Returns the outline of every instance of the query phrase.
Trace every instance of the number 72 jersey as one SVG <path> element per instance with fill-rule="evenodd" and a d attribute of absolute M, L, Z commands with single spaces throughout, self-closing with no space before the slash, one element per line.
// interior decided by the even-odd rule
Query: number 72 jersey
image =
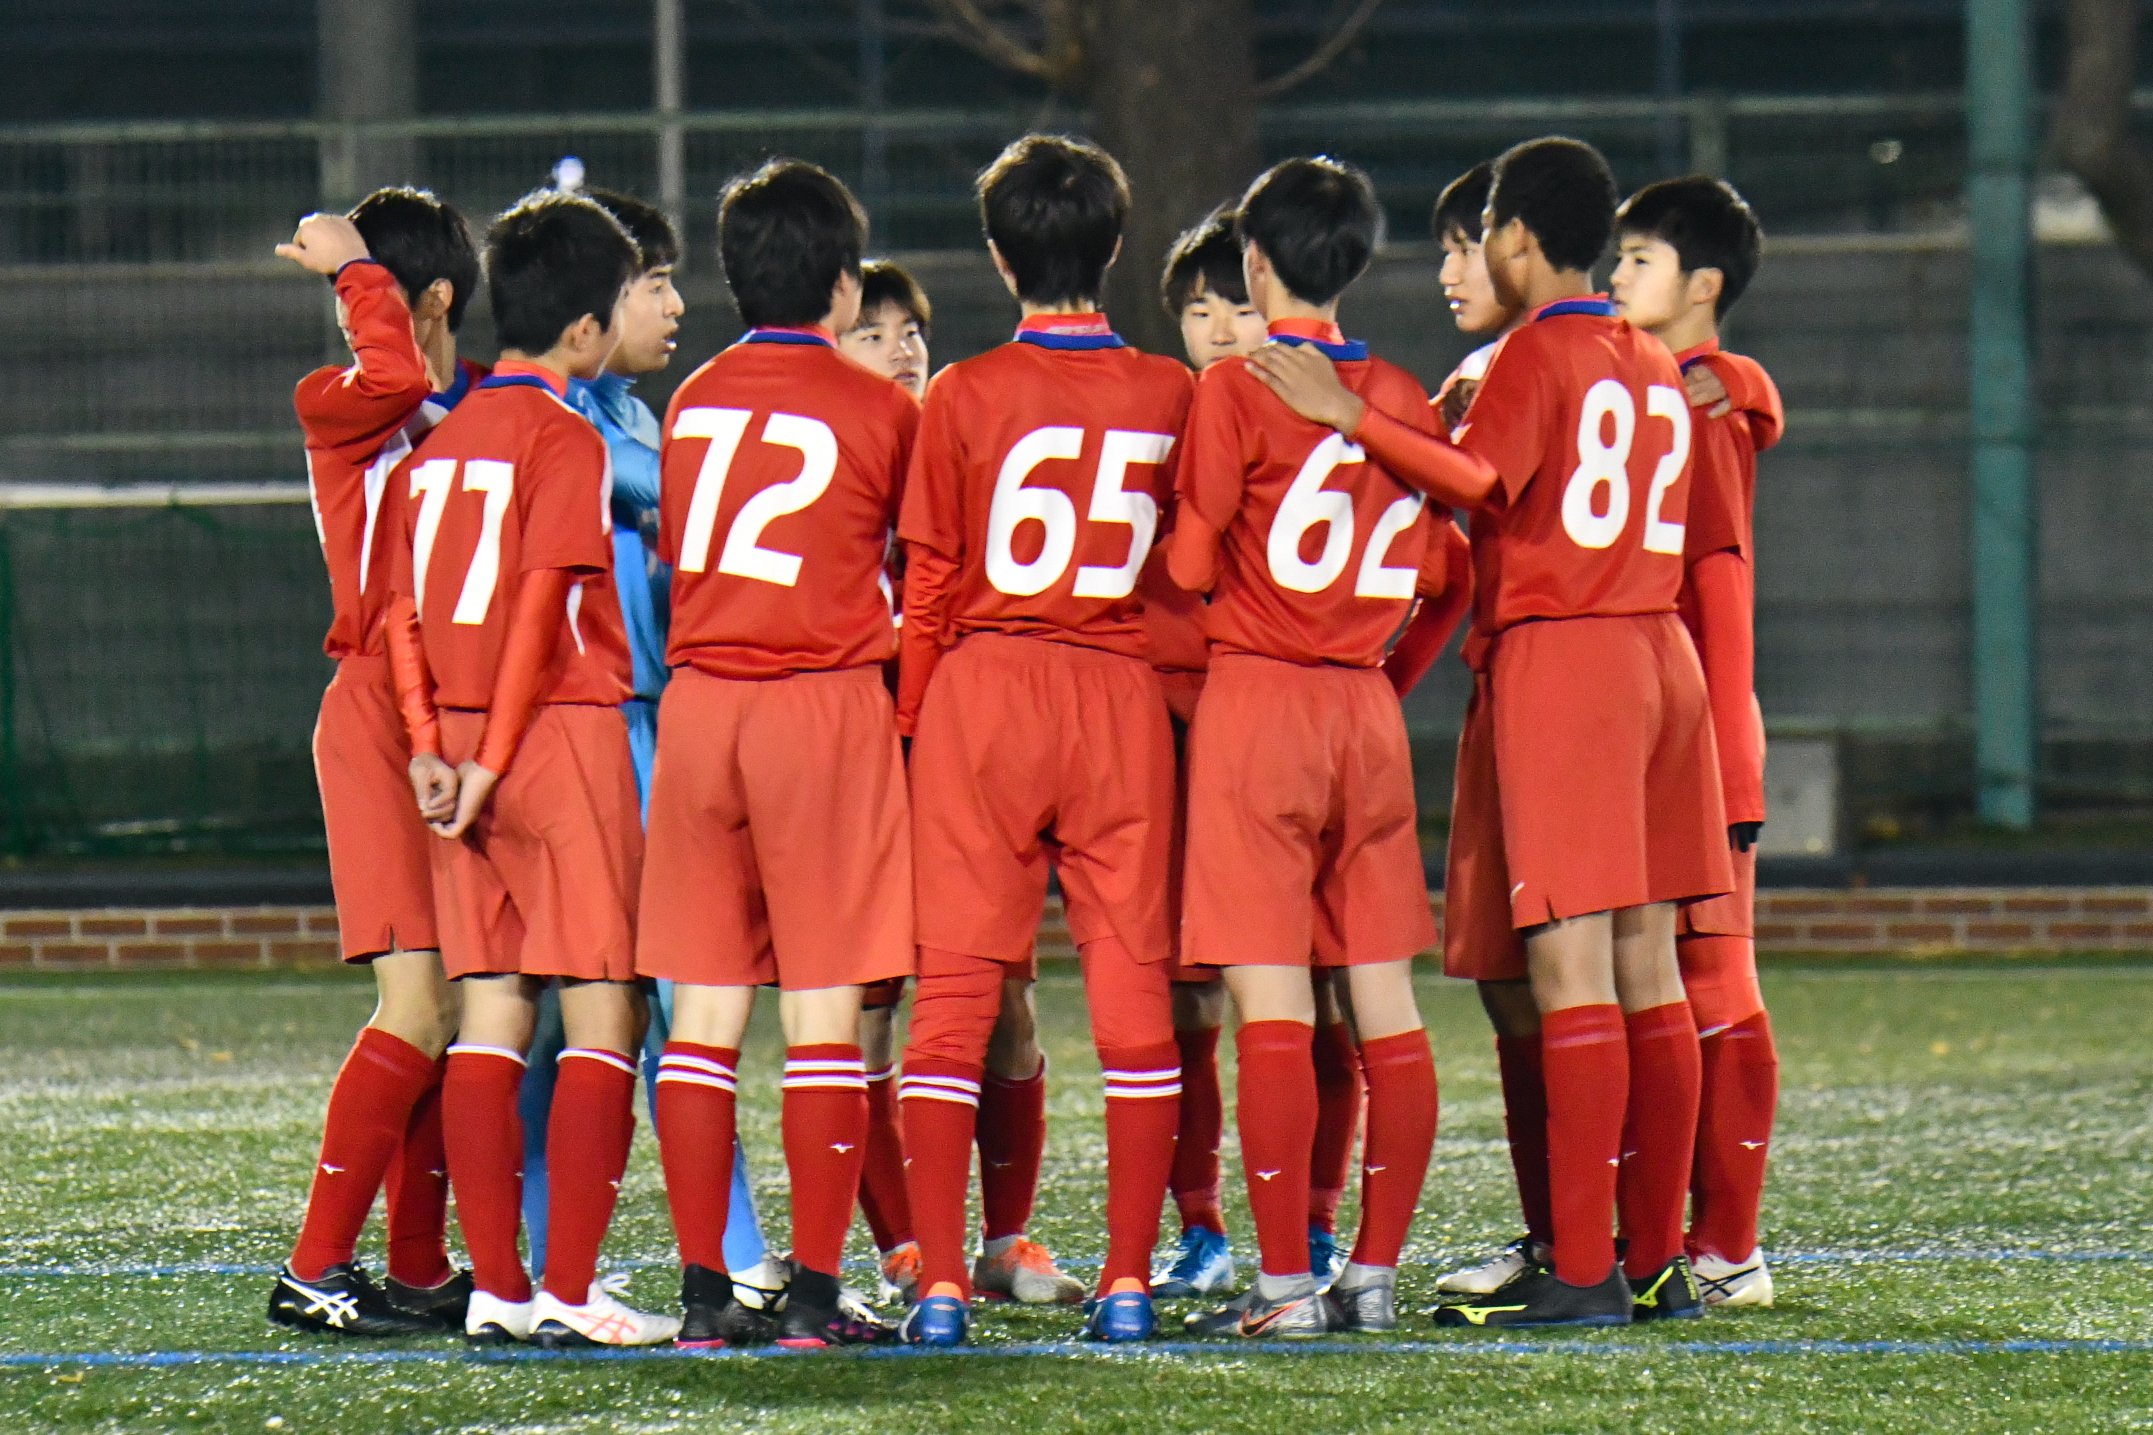
<path fill-rule="evenodd" d="M 1635 615 L 1674 611 L 1684 571 L 1685 524 L 1690 497 L 1691 415 L 1678 368 L 1661 341 L 1612 315 L 1602 300 L 1572 300 L 1549 306 L 1502 341 L 1458 432 L 1458 443 L 1497 469 L 1501 493 L 1472 516 L 1471 533 L 1476 582 L 1474 627 L 1484 638 L 1531 619 Z"/>

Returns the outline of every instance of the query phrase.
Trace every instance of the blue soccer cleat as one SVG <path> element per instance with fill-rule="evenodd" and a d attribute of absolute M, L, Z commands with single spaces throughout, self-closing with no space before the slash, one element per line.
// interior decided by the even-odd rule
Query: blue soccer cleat
<path fill-rule="evenodd" d="M 1229 1291 L 1235 1286 L 1236 1272 L 1227 1237 L 1223 1233 L 1195 1226 L 1183 1232 L 1175 1260 L 1154 1276 L 1152 1294 L 1156 1300 L 1185 1300 Z"/>
<path fill-rule="evenodd" d="M 1320 1288 L 1328 1288 L 1343 1267 L 1344 1259 L 1336 1234 L 1311 1224 L 1309 1229 L 1310 1267 Z"/>
<path fill-rule="evenodd" d="M 899 1338 L 907 1344 L 932 1347 L 956 1347 L 966 1342 L 969 1325 L 969 1307 L 967 1301 L 952 1295 L 931 1294 L 922 1298 L 906 1315 L 899 1328 Z"/>
<path fill-rule="evenodd" d="M 1107 1343 L 1143 1342 L 1150 1339 L 1158 1328 L 1152 1297 L 1141 1291 L 1114 1292 L 1087 1302 L 1086 1320 L 1081 1333 L 1083 1339 Z"/>

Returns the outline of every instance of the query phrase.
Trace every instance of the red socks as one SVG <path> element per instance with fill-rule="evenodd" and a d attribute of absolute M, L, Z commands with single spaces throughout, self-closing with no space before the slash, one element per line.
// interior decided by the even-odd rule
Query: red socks
<path fill-rule="evenodd" d="M 548 1129 L 548 1237 L 544 1285 L 551 1294 L 570 1305 L 582 1305 L 590 1299 L 600 1249 L 614 1211 L 631 1144 L 634 1122 L 632 1103 L 637 1067 L 625 1054 L 594 1048 L 567 1048 L 559 1055 L 557 1080 Z"/>
<path fill-rule="evenodd" d="M 673 1040 L 664 1047 L 657 1076 L 654 1115 L 668 1199 L 682 1263 L 717 1271 L 726 1269 L 723 1252 L 736 1134 L 737 1050 Z"/>
<path fill-rule="evenodd" d="M 519 1252 L 524 1136 L 517 1099 L 526 1066 L 522 1055 L 503 1048 L 457 1044 L 449 1049 L 443 1084 L 443 1121 L 448 1168 L 456 1197 L 457 1212 L 477 1289 L 508 1302 L 522 1302 L 531 1299 L 531 1285 Z"/>
<path fill-rule="evenodd" d="M 1426 1032 L 1419 1029 L 1367 1041 L 1358 1056 L 1367 1081 L 1367 1120 L 1360 1229 L 1351 1259 L 1361 1265 L 1395 1268 L 1419 1201 L 1436 1133 L 1438 1113 L 1437 1077 Z"/>
<path fill-rule="evenodd" d="M 867 1082 L 859 1046 L 853 1043 L 827 1043 L 789 1046 L 782 1081 L 781 1128 L 792 1194 L 793 1256 L 803 1269 L 835 1277 L 841 1268 L 844 1242 L 858 1193 L 867 1129 Z"/>
<path fill-rule="evenodd" d="M 1506 1130 L 1517 1190 L 1528 1235 L 1534 1241 L 1551 1247 L 1554 1227 L 1549 1186 L 1547 1098 L 1543 1067 L 1542 1036 L 1538 1035 L 1495 1037 Z"/>
<path fill-rule="evenodd" d="M 388 1275 L 404 1285 L 429 1289 L 451 1279 L 455 1272 L 445 1243 L 449 1189 L 441 1110 L 441 1063 L 436 1061 L 434 1079 L 411 1111 L 403 1138 L 389 1164 L 385 1185 Z"/>
<path fill-rule="evenodd" d="M 1629 1082 L 1628 1039 L 1620 1006 L 1609 1003 L 1571 1007 L 1543 1014 L 1541 1034 L 1548 1115 L 1549 1172 L 1554 1224 L 1555 1275 L 1570 1285 L 1592 1286 L 1605 1280 L 1615 1264 L 1612 1229 Z"/>
<path fill-rule="evenodd" d="M 1220 1152 L 1224 1115 L 1217 1056 L 1220 1031 L 1216 1027 L 1175 1031 L 1182 1076 L 1178 1139 L 1169 1183 L 1184 1230 L 1205 1229 L 1224 1234 L 1220 1186 Z"/>
<path fill-rule="evenodd" d="M 1627 1015 L 1630 1076 L 1618 1194 L 1620 1227 L 1628 1242 L 1624 1256 L 1625 1273 L 1636 1279 L 1651 1275 L 1683 1252 L 1684 1218 L 1696 1139 L 1701 1076 L 1699 1048 L 1693 1015 L 1687 1001 L 1675 1001 Z"/>
<path fill-rule="evenodd" d="M 1107 1208 L 1108 1247 L 1097 1288 L 1102 1295 L 1113 1290 L 1117 1281 L 1132 1280 L 1146 1288 L 1174 1154 L 1182 1089 L 1176 1044 L 1163 1040 L 1153 1045 L 1098 1049 L 1104 1079 L 1108 1177 Z"/>
<path fill-rule="evenodd" d="M 979 1064 L 907 1053 L 898 1093 L 907 1163 L 905 1167 L 907 1191 L 922 1261 L 919 1289 L 924 1296 L 940 1284 L 952 1285 L 968 1300 L 971 1290 L 966 1259 L 966 1207 L 982 1071 Z"/>
<path fill-rule="evenodd" d="M 403 1144 L 414 1110 L 439 1078 L 439 1064 L 408 1042 L 372 1027 L 361 1030 L 332 1087 L 305 1217 L 290 1262 L 294 1273 L 303 1280 L 318 1278 L 327 1267 L 352 1260 L 363 1225 L 399 1147 Z M 438 1226 L 433 1241 L 439 1247 Z"/>
<path fill-rule="evenodd" d="M 1349 1179 L 1352 1154 L 1362 1115 L 1362 1054 L 1356 1046 L 1349 1026 L 1343 1021 L 1315 1027 L 1312 1046 L 1318 1114 L 1311 1156 L 1311 1183 L 1310 1224 L 1335 1234 L 1337 1210 Z"/>
<path fill-rule="evenodd" d="M 1767 1013 L 1761 1011 L 1702 1040 L 1702 1094 L 1692 1184 L 1692 1225 L 1688 1241 L 1688 1252 L 1741 1262 L 1758 1249 L 1757 1223 L 1778 1091 L 1778 1062 Z"/>
<path fill-rule="evenodd" d="M 913 1239 L 912 1218 L 905 1187 L 905 1172 L 897 1106 L 895 1065 L 867 1076 L 867 1126 L 859 1203 L 878 1251 L 886 1253 Z"/>
<path fill-rule="evenodd" d="M 979 1155 L 983 1238 L 991 1240 L 1022 1234 L 1028 1224 L 1036 1195 L 1045 1142 L 1046 1063 L 1043 1055 L 1038 1070 L 1028 1079 L 1010 1080 L 987 1074 L 982 1082 L 976 1132 Z"/>
<path fill-rule="evenodd" d="M 1317 1116 L 1311 1026 L 1291 1021 L 1245 1022 L 1238 1030 L 1237 1120 L 1251 1211 L 1257 1229 L 1262 1274 L 1279 1277 L 1307 1274 L 1311 1268 L 1306 1220 L 1309 1203 L 1309 1163 Z"/>

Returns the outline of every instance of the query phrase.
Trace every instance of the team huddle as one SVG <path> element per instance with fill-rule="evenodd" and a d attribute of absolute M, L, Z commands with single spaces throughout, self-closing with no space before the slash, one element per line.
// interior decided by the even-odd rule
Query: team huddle
<path fill-rule="evenodd" d="M 720 198 L 717 255 L 747 332 L 682 382 L 660 420 L 630 390 L 671 360 L 680 242 L 662 212 L 623 194 L 539 191 L 494 220 L 478 253 L 457 213 L 423 190 L 379 190 L 346 216 L 311 215 L 280 253 L 332 281 L 354 363 L 310 374 L 295 395 L 335 611 L 316 750 L 344 956 L 372 967 L 379 1003 L 335 1081 L 304 1223 L 268 1307 L 277 1323 L 347 1336 L 438 1333 L 549 1346 L 963 1344 L 982 1299 L 1081 1304 L 1085 1339 L 1148 1340 L 1164 1300 L 1198 1301 L 1190 1335 L 1270 1339 L 1397 1328 L 1397 1273 L 1437 1135 L 1437 1074 L 1414 994 L 1414 959 L 1436 946 L 1401 702 L 1461 627 L 1474 686 L 1459 745 L 1440 946 L 1447 973 L 1476 982 L 1494 1029 L 1524 1237 L 1441 1282 L 1440 1326 L 1612 1325 L 1773 1299 L 1756 1232 L 1778 1074 L 1750 936 L 1764 743 L 1752 684 L 1754 463 L 1784 424 L 1770 378 L 1716 339 L 1761 255 L 1757 221 L 1728 185 L 1689 177 L 1620 198 L 1603 158 L 1573 139 L 1527 141 L 1453 181 L 1433 215 L 1454 322 L 1487 340 L 1435 394 L 1340 331 L 1338 306 L 1376 250 L 1381 214 L 1366 176 L 1329 157 L 1283 161 L 1176 243 L 1160 285 L 1188 363 L 1129 348 L 1099 309 L 1131 203 L 1119 165 L 1093 144 L 1039 134 L 1013 142 L 977 181 L 987 247 L 1022 316 L 1012 341 L 928 377 L 929 300 L 896 265 L 866 259 L 867 216 L 837 178 L 784 160 L 732 180 Z M 1062 894 L 1105 1082 L 1105 1259 L 1087 1284 L 1026 1235 L 1045 1144 L 1045 1064 L 1033 1026 L 1034 943 L 1052 878 Z M 678 1314 L 631 1309 L 597 1273 L 630 1149 L 636 1080 L 646 1079 L 683 1275 Z M 739 1083 L 779 1077 L 790 1251 L 765 1242 L 735 1118 Z M 1239 1282 L 1221 1205 L 1219 1039 L 1233 998 L 1239 1136 L 1259 1268 Z M 877 1245 L 887 1319 L 840 1278 L 855 1206 Z M 501 353 L 490 370 L 458 357 L 455 333 L 483 272 Z M 741 1065 L 756 989 L 777 988 L 783 1072 Z M 387 1276 L 379 1283 L 353 1258 L 375 1196 L 387 1197 Z M 1359 1227 L 1337 1230 L 1359 1144 Z M 1169 1193 L 1182 1230 L 1154 1263 Z M 451 1188 L 470 1269 L 447 1247 Z M 891 1016 L 911 988 L 901 1063 Z M 1610 298 L 1591 277 L 1616 242 Z M 976 1146 L 981 1230 L 968 1230 Z"/>

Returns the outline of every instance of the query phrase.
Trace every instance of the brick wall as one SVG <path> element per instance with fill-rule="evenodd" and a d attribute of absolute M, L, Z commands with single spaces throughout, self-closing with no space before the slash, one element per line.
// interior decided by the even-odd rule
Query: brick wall
<path fill-rule="evenodd" d="M 1759 894 L 1758 943 L 1767 951 L 1784 953 L 2153 951 L 2153 889 L 2102 887 L 2039 889 L 1774 889 Z M 0 912 L 0 968 L 267 968 L 329 964 L 337 959 L 335 916 L 330 907 L 31 910 Z M 1039 943 L 1043 957 L 1072 954 L 1058 904 L 1051 904 Z"/>

